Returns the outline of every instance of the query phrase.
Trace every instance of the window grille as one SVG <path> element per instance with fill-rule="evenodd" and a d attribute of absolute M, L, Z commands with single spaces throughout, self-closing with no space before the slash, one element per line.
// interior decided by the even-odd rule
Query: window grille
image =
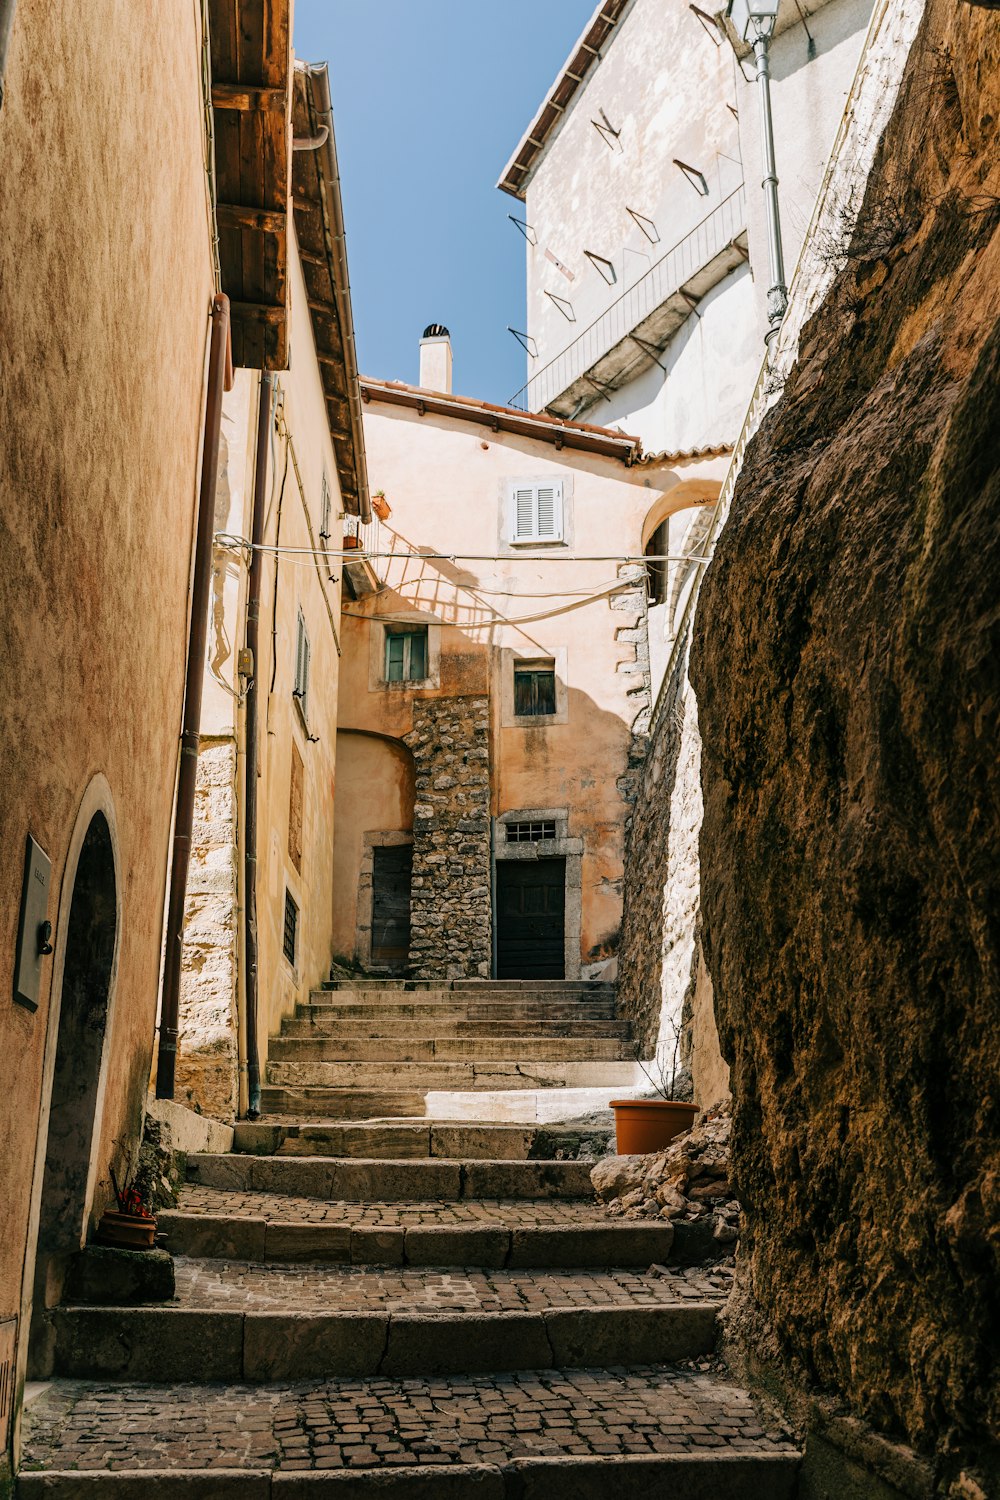
<path fill-rule="evenodd" d="M 514 712 L 517 717 L 552 715 L 556 713 L 556 693 L 554 661 L 514 664 Z"/>
<path fill-rule="evenodd" d="M 511 539 L 515 542 L 549 542 L 563 540 L 563 488 L 561 482 L 552 483 L 516 484 L 512 491 Z"/>
<path fill-rule="evenodd" d="M 304 720 L 308 723 L 308 701 L 311 655 L 311 648 L 301 608 L 298 613 L 295 670 L 295 678 L 293 696 L 297 702 Z"/>
<path fill-rule="evenodd" d="M 298 922 L 299 913 L 298 908 L 291 894 L 286 887 L 285 896 L 283 935 L 283 955 L 294 969 L 296 961 Z"/>
<path fill-rule="evenodd" d="M 428 675 L 428 632 L 426 627 L 406 630 L 387 630 L 385 645 L 385 678 L 386 682 L 425 681 Z"/>
<path fill-rule="evenodd" d="M 554 821 L 539 820 L 535 821 L 511 822 L 506 824 L 506 842 L 511 843 L 537 842 L 547 840 L 554 840 L 556 836 L 556 825 Z"/>

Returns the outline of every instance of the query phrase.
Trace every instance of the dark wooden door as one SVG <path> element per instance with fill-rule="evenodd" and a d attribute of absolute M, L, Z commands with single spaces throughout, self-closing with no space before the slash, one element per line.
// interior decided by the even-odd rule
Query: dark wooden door
<path fill-rule="evenodd" d="M 412 865 L 412 845 L 399 845 L 374 848 L 371 960 L 373 964 L 403 968 L 408 960 L 410 937 L 410 904 Z"/>
<path fill-rule="evenodd" d="M 502 860 L 497 862 L 497 978 L 564 978 L 565 891 L 565 859 L 551 858 L 535 860 Z"/>

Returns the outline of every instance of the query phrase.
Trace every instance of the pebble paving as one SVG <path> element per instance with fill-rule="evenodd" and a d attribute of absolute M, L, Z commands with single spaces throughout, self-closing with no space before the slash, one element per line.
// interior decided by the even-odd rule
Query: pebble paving
<path fill-rule="evenodd" d="M 557 1307 L 656 1306 L 679 1301 L 720 1301 L 729 1294 L 730 1273 L 699 1268 L 663 1268 L 654 1274 L 630 1270 L 479 1270 L 437 1271 L 424 1268 L 378 1268 L 346 1266 L 270 1264 L 178 1257 L 175 1263 L 177 1303 L 196 1308 L 310 1312 L 367 1311 L 473 1312 L 487 1314 L 509 1311 L 538 1311 Z"/>
<path fill-rule="evenodd" d="M 565 1372 L 545 1371 L 444 1380 L 346 1380 L 272 1387 L 128 1386 L 65 1380 L 42 1389 L 25 1410 L 23 1465 L 27 1469 L 204 1468 L 272 1468 L 308 1470 L 482 1462 L 496 1464 L 518 1458 L 571 1455 L 630 1455 L 727 1451 L 776 1453 L 795 1451 L 785 1432 L 763 1425 L 747 1393 L 706 1375 L 659 1366 Z"/>

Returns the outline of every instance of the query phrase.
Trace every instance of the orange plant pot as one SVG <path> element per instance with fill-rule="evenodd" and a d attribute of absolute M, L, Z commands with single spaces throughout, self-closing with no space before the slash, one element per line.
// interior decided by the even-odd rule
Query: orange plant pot
<path fill-rule="evenodd" d="M 125 1248 L 138 1249 L 151 1248 L 155 1245 L 156 1225 L 156 1218 L 126 1214 L 114 1209 L 104 1211 L 99 1223 L 96 1238 L 100 1243 Z"/>
<path fill-rule="evenodd" d="M 662 1150 L 679 1134 L 691 1128 L 698 1113 L 697 1107 L 693 1104 L 677 1101 L 640 1099 L 610 1101 L 615 1117 L 617 1153 L 621 1155 L 644 1155 Z"/>

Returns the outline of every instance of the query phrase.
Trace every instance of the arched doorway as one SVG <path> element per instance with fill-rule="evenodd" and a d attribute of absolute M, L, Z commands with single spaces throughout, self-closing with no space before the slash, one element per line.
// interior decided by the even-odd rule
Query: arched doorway
<path fill-rule="evenodd" d="M 79 854 L 69 908 L 39 1212 L 33 1302 L 36 1315 L 58 1300 L 67 1258 L 84 1243 L 95 1134 L 98 1123 L 102 1078 L 102 1065 L 113 981 L 117 932 L 117 889 L 113 841 L 108 821 L 103 811 L 96 811 L 89 822 Z M 35 1364 L 34 1351 L 38 1335 L 37 1318 L 33 1322 L 29 1364 Z"/>

